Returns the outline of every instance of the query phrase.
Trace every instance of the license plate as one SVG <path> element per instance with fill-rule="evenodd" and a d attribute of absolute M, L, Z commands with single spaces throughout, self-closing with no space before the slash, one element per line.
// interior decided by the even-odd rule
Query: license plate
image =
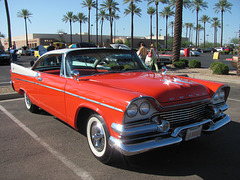
<path fill-rule="evenodd" d="M 200 136 L 201 136 L 202 126 L 198 126 L 198 127 L 191 128 L 187 130 L 185 140 L 186 141 L 196 138 Z"/>

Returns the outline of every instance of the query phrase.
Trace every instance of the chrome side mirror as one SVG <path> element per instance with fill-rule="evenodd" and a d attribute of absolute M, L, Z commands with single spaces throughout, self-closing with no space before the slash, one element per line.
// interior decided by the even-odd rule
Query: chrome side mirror
<path fill-rule="evenodd" d="M 79 77 L 79 71 L 76 70 L 72 70 L 71 73 L 71 75 L 76 81 Z"/>

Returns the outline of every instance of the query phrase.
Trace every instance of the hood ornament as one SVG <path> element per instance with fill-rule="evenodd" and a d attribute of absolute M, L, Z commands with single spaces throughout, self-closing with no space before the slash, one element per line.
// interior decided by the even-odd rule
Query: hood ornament
<path fill-rule="evenodd" d="M 166 75 L 167 74 L 167 70 L 166 66 L 163 66 L 162 69 L 162 75 Z"/>

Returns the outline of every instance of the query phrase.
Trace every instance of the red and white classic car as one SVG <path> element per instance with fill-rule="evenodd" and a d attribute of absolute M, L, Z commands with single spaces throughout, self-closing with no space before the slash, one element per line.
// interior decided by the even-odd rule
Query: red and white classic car
<path fill-rule="evenodd" d="M 40 108 L 48 112 L 78 130 L 86 133 L 89 146 L 91 151 L 96 158 L 105 163 L 109 162 L 113 155 L 113 150 L 117 150 L 124 155 L 133 155 L 145 152 L 154 149 L 190 140 L 199 137 L 202 133 L 215 131 L 231 121 L 231 118 L 223 112 L 229 108 L 226 102 L 229 93 L 230 87 L 224 84 L 185 77 L 170 75 L 163 73 L 156 73 L 150 70 L 138 57 L 135 52 L 128 50 L 112 49 L 91 48 L 87 49 L 65 49 L 47 52 L 37 60 L 31 68 L 25 68 L 16 64 L 11 63 L 11 75 L 13 88 L 19 93 L 24 95 L 26 107 L 30 112 L 35 112 Z"/>

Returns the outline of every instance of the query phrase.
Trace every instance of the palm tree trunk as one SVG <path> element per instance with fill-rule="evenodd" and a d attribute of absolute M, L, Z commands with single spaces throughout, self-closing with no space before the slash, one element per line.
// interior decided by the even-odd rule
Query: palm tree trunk
<path fill-rule="evenodd" d="M 113 43 L 113 38 L 112 25 L 112 17 L 110 17 L 110 43 Z M 111 9 L 109 9 L 109 13 L 111 16 L 112 12 L 111 14 Z"/>
<path fill-rule="evenodd" d="M 167 45 L 168 31 L 168 16 L 166 16 L 166 34 L 165 47 L 167 50 Z"/>
<path fill-rule="evenodd" d="M 133 15 L 134 17 L 133 10 L 133 0 L 131 2 L 131 8 L 132 6 L 131 11 L 131 49 L 133 49 Z"/>
<path fill-rule="evenodd" d="M 158 52 L 158 4 L 156 4 L 156 48 Z"/>
<path fill-rule="evenodd" d="M 220 47 L 222 47 L 223 41 L 223 11 L 221 11 L 221 38 Z"/>
<path fill-rule="evenodd" d="M 206 23 L 204 21 L 204 50 L 205 48 L 205 27 Z"/>
<path fill-rule="evenodd" d="M 150 46 L 152 43 L 152 14 L 150 17 Z"/>
<path fill-rule="evenodd" d="M 186 28 L 186 36 L 187 38 L 188 30 L 188 25 Z"/>
<path fill-rule="evenodd" d="M 10 16 L 9 13 L 8 4 L 7 0 L 5 0 L 5 6 L 7 19 L 8 29 L 8 44 L 9 48 L 8 46 L 9 50 L 12 45 L 11 30 Z"/>
<path fill-rule="evenodd" d="M 101 46 L 103 46 L 102 36 L 103 30 L 103 21 L 102 19 L 101 30 Z"/>
<path fill-rule="evenodd" d="M 98 46 L 98 0 L 96 0 L 96 43 Z"/>
<path fill-rule="evenodd" d="M 28 19 L 24 18 L 25 22 L 25 26 L 26 38 L 26 46 L 28 49 L 28 39 L 27 26 L 27 20 Z"/>
<path fill-rule="evenodd" d="M 82 23 L 80 21 L 80 42 L 82 42 Z"/>
<path fill-rule="evenodd" d="M 189 33 L 189 40 L 191 43 L 191 28 L 190 26 Z"/>
<path fill-rule="evenodd" d="M 90 10 L 89 8 L 88 21 L 88 42 L 90 42 Z"/>
<path fill-rule="evenodd" d="M 195 44 L 195 48 L 197 48 L 197 44 L 198 36 L 198 10 L 195 12 L 197 12 L 197 16 L 196 25 L 196 38 L 195 41 L 196 39 Z"/>
<path fill-rule="evenodd" d="M 72 21 L 70 19 L 69 23 L 70 21 L 70 44 L 72 44 Z"/>
<path fill-rule="evenodd" d="M 174 62 L 179 60 L 180 56 L 181 41 L 182 27 L 182 14 L 183 4 L 183 0 L 176 0 L 175 17 L 174 35 L 173 48 L 172 65 L 174 68 Z"/>

